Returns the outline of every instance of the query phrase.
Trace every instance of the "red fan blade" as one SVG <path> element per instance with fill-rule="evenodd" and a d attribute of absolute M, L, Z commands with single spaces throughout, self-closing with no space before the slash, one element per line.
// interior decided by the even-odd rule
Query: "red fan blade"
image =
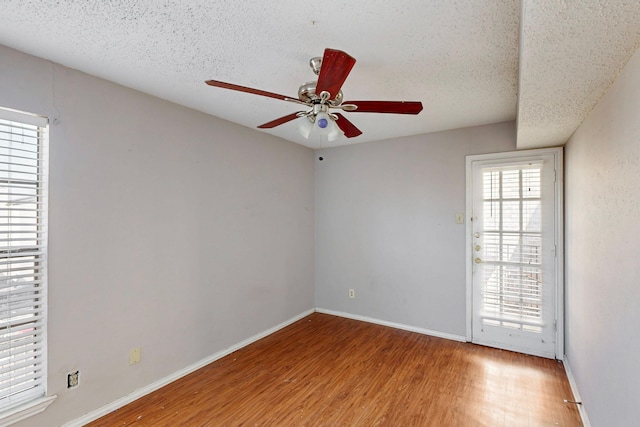
<path fill-rule="evenodd" d="M 304 104 L 305 103 L 294 97 L 290 97 L 283 95 L 275 93 L 252 88 L 233 84 L 214 80 L 207 80 L 205 83 L 211 86 L 234 90 L 249 93 L 282 100 L 289 101 L 299 102 Z"/>
<path fill-rule="evenodd" d="M 344 135 L 348 138 L 356 137 L 363 133 L 354 125 L 341 114 L 340 113 L 336 113 L 337 118 L 336 123 L 340 129 L 344 132 Z"/>
<path fill-rule="evenodd" d="M 330 93 L 330 99 L 334 99 L 339 92 L 343 84 L 354 65 L 356 61 L 353 57 L 342 51 L 327 48 L 325 49 L 315 93 L 319 96 L 322 91 L 326 91 Z"/>
<path fill-rule="evenodd" d="M 257 127 L 263 129 L 269 128 L 273 128 L 280 125 L 288 122 L 297 118 L 298 118 L 298 112 L 297 112 L 279 118 L 261 125 Z"/>
<path fill-rule="evenodd" d="M 354 110 L 348 110 L 350 112 L 388 113 L 405 114 L 411 114 L 415 115 L 422 111 L 423 107 L 421 102 L 405 101 L 347 101 L 342 103 L 343 105 L 350 104 L 356 105 L 358 108 Z"/>

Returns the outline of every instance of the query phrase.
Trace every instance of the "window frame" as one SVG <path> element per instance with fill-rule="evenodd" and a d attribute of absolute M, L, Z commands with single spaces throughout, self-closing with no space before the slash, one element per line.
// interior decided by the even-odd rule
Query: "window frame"
<path fill-rule="evenodd" d="M 10 126 L 37 127 L 37 140 L 35 175 L 35 197 L 35 227 L 29 226 L 27 232 L 21 231 L 27 235 L 36 235 L 26 240 L 26 246 L 31 246 L 30 240 L 35 240 L 33 260 L 11 261 L 11 248 L 4 251 L 7 269 L 11 270 L 11 263 L 33 264 L 33 268 L 21 268 L 34 273 L 30 276 L 33 282 L 33 317 L 41 317 L 40 321 L 32 321 L 38 323 L 39 333 L 33 334 L 37 341 L 33 346 L 39 348 L 41 360 L 31 365 L 41 370 L 35 393 L 30 389 L 21 392 L 17 398 L 5 396 L 0 399 L 11 399 L 0 412 L 0 427 L 12 424 L 44 411 L 55 400 L 56 396 L 49 396 L 47 385 L 47 367 L 48 363 L 47 350 L 47 321 L 48 305 L 47 290 L 48 286 L 47 273 L 48 243 L 48 176 L 49 160 L 48 156 L 49 136 L 48 118 L 11 109 L 0 107 L 0 119 L 11 122 Z M 2 169 L 8 170 L 13 167 L 20 169 L 19 164 L 7 157 L 6 165 L 0 165 Z M 11 179 L 0 177 L 0 183 L 8 189 L 11 187 Z M 0 221 L 2 228 L 10 229 L 10 215 L 5 221 Z M 11 135 L 6 140 L 6 149 L 8 157 Z M 31 183 L 26 180 L 23 188 L 27 189 Z M 10 245 L 10 237 L 7 237 L 7 245 Z M 3 231 L 9 236 L 11 231 Z M 10 197 L 10 189 L 6 197 Z M 6 319 L 12 319 L 10 314 Z M 34 168 L 28 164 L 27 168 Z M 4 206 L 11 206 L 8 202 Z M 7 348 L 12 348 L 10 343 Z M 29 194 L 29 190 L 23 192 Z M 28 158 L 24 164 L 29 162 Z"/>

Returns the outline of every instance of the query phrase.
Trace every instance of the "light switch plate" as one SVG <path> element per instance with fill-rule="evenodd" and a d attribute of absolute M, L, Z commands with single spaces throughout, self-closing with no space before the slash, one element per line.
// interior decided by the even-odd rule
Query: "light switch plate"
<path fill-rule="evenodd" d="M 133 365 L 141 362 L 141 348 L 135 348 L 130 350 L 130 365 Z"/>

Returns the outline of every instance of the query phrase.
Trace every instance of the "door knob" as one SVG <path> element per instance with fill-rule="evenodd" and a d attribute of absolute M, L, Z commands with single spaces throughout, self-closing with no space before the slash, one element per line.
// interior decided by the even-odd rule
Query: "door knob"
<path fill-rule="evenodd" d="M 475 263 L 478 264 L 482 262 L 481 258 L 477 257 L 479 258 L 475 258 Z"/>
<path fill-rule="evenodd" d="M 474 233 L 474 237 L 477 238 L 481 237 L 480 236 L 480 234 L 481 233 L 478 232 Z"/>
<path fill-rule="evenodd" d="M 476 251 L 480 251 L 481 247 L 480 245 L 475 245 L 475 249 Z"/>

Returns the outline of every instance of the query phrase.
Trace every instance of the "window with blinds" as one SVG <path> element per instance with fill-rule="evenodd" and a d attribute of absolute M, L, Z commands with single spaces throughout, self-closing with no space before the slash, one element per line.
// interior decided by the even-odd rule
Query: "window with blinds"
<path fill-rule="evenodd" d="M 47 119 L 0 108 L 0 412 L 41 397 L 46 394 L 46 318 L 47 252 Z"/>
<path fill-rule="evenodd" d="M 493 168 L 488 168 L 483 171 L 482 181 L 484 229 L 484 260 L 486 264 L 483 281 L 483 323 L 526 330 L 532 332 L 541 332 L 543 301 L 542 258 L 541 171 L 542 163 L 524 166 Z"/>

